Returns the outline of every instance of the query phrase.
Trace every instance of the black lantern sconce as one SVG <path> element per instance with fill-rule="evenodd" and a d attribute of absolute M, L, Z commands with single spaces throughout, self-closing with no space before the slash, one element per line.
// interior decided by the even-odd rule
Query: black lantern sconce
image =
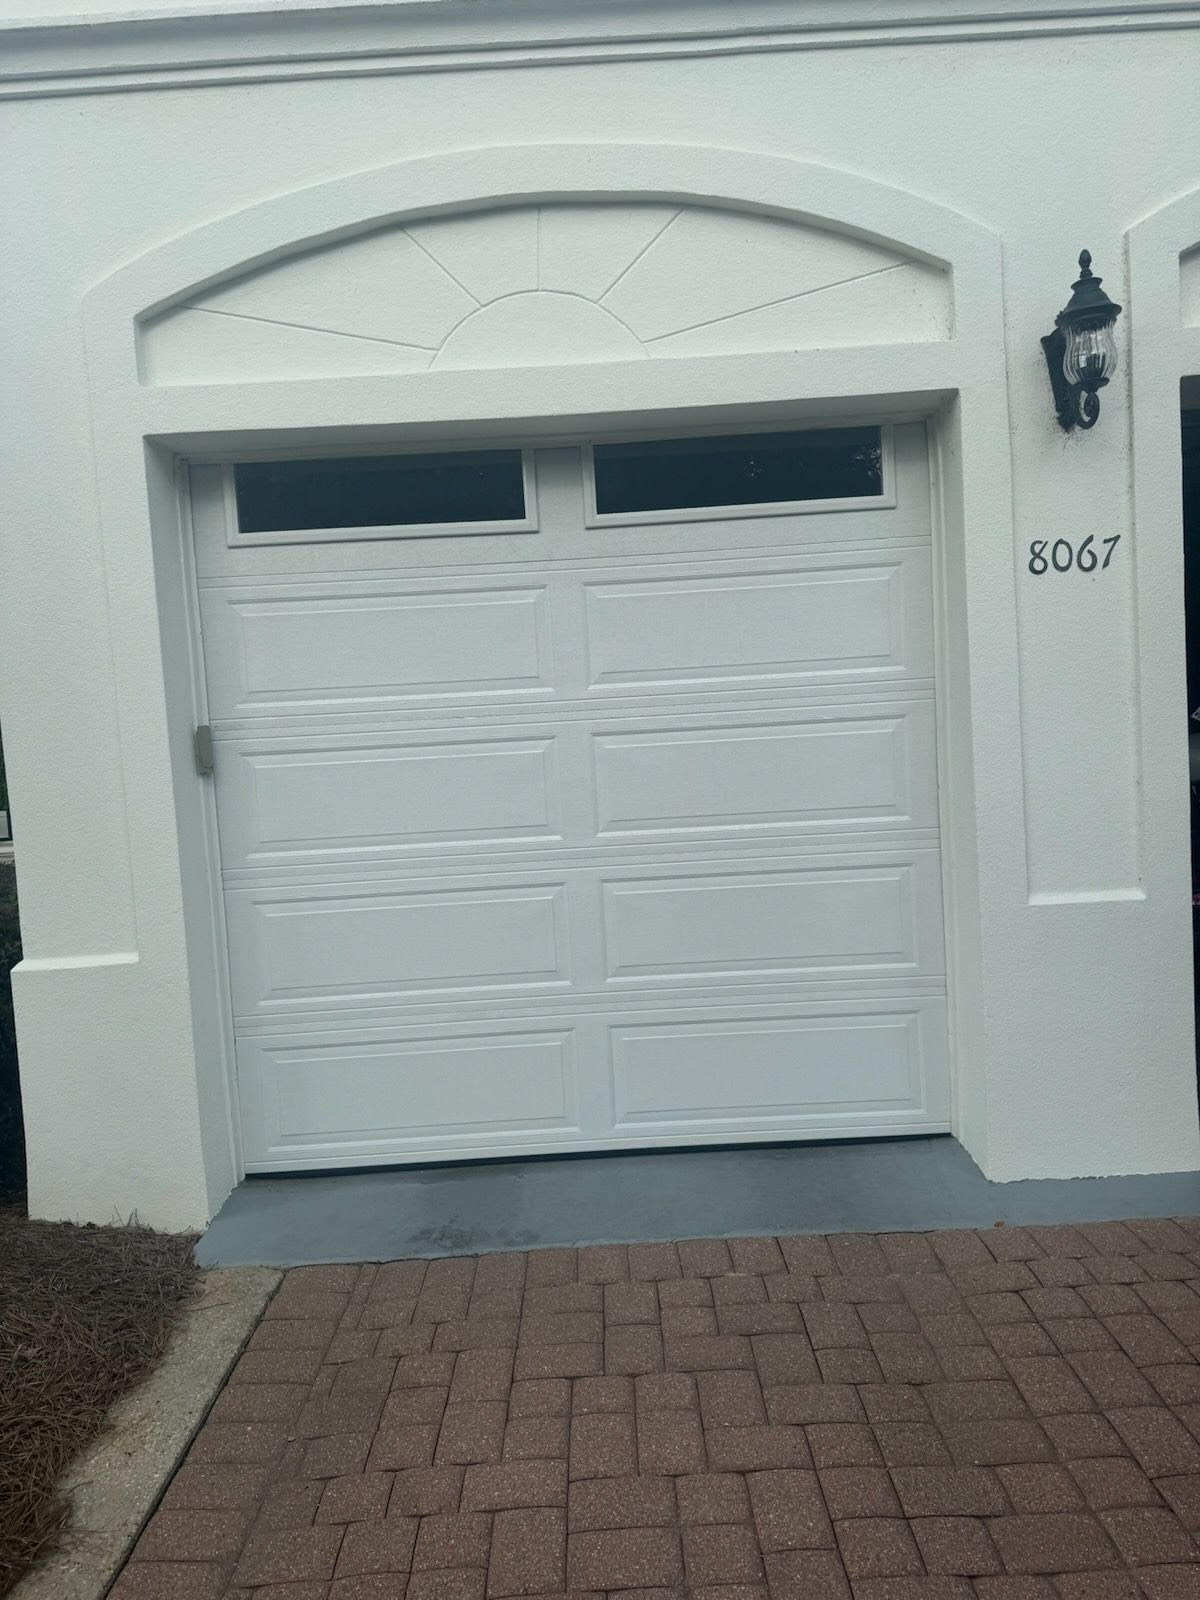
<path fill-rule="evenodd" d="M 1102 280 L 1091 272 L 1091 255 L 1084 249 L 1079 258 L 1080 276 L 1073 286 L 1072 298 L 1055 319 L 1055 331 L 1041 339 L 1048 367 L 1059 424 L 1067 432 L 1076 427 L 1089 430 L 1096 423 L 1100 408 L 1098 390 L 1107 384 L 1117 368 L 1118 355 L 1113 329 L 1122 308 L 1101 289 Z"/>

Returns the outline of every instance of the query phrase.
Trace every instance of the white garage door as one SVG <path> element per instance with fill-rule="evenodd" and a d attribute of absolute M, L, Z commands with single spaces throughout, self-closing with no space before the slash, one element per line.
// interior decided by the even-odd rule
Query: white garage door
<path fill-rule="evenodd" d="M 568 1150 L 908 1132 L 948 1128 L 944 963 L 936 785 L 928 473 L 920 426 L 725 434 L 563 446 L 194 465 L 191 478 L 241 1108 L 248 1168 L 266 1170 Z"/>

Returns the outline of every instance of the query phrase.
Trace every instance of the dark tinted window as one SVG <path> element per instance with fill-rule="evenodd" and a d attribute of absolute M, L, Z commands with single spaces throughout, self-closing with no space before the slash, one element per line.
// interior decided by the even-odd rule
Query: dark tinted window
<path fill-rule="evenodd" d="M 605 514 L 878 496 L 882 493 L 882 439 L 879 427 L 731 435 L 596 445 L 593 452 L 597 512 Z"/>
<path fill-rule="evenodd" d="M 341 528 L 524 520 L 525 504 L 521 452 L 514 450 L 388 456 L 302 459 L 237 464 L 235 474 L 239 529 L 242 533 Z"/>

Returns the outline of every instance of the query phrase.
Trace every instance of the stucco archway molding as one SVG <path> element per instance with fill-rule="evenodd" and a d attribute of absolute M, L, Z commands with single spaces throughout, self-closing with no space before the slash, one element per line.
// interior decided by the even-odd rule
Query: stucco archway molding
<path fill-rule="evenodd" d="M 138 257 L 95 286 L 84 300 L 91 358 L 110 385 L 139 384 L 134 330 L 176 306 L 253 271 L 262 271 L 298 253 L 332 246 L 391 224 L 430 223 L 471 212 L 567 203 L 675 205 L 755 215 L 894 252 L 909 262 L 944 273 L 952 301 L 941 337 L 953 365 L 980 359 L 1002 334 L 999 240 L 981 224 L 906 190 L 881 184 L 853 172 L 756 152 L 699 146 L 616 144 L 533 144 L 454 151 L 413 159 L 326 181 L 269 199 L 196 228 Z"/>

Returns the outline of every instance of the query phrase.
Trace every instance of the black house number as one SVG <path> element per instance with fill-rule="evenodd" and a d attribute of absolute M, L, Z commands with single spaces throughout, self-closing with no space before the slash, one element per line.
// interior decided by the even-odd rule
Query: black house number
<path fill-rule="evenodd" d="M 1117 535 L 1103 539 L 1100 543 L 1104 552 L 1102 558 L 1092 535 L 1088 535 L 1077 544 L 1061 538 L 1054 541 L 1036 540 L 1031 543 L 1028 570 L 1037 577 L 1048 572 L 1064 573 L 1075 570 L 1086 574 L 1107 569 L 1121 536 Z"/>

